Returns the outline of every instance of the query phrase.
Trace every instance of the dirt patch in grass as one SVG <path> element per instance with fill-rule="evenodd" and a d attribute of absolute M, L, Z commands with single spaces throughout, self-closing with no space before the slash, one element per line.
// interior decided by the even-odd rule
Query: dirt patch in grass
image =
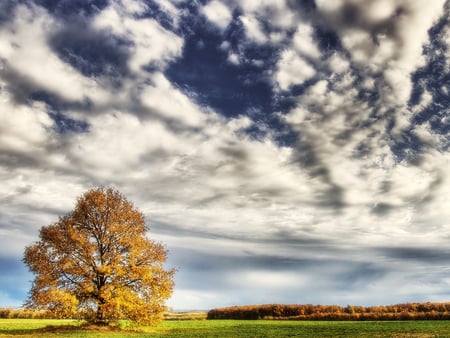
<path fill-rule="evenodd" d="M 45 327 L 32 330 L 33 331 L 37 333 L 48 333 L 65 332 L 69 332 L 77 330 L 79 330 L 83 327 L 76 325 L 50 325 Z"/>

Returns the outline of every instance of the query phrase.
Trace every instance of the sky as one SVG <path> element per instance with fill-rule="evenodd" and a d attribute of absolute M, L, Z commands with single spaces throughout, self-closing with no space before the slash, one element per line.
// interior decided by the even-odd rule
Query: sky
<path fill-rule="evenodd" d="M 166 303 L 174 309 L 202 309 L 243 304 L 292 303 L 372 305 L 450 300 L 450 1 L 440 0 L 109 0 L 1 0 L 0 13 L 0 307 L 23 305 L 33 278 L 21 261 L 24 247 L 38 240 L 39 229 L 73 210 L 77 197 L 96 186 L 114 187 L 145 214 L 150 237 L 165 244 L 170 253 L 167 265 L 177 269 L 173 296 Z"/>

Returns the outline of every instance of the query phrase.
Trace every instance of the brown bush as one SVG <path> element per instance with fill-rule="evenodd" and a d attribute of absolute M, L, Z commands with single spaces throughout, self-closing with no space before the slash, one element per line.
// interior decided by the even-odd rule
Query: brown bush
<path fill-rule="evenodd" d="M 313 305 L 309 304 L 293 305 L 272 304 L 258 305 L 237 306 L 213 309 L 208 312 L 207 319 L 247 319 L 251 320 L 260 319 L 282 319 L 305 320 L 420 320 L 429 320 L 450 319 L 450 303 L 408 303 L 383 306 L 374 306 L 366 307 L 349 305 L 345 307 L 334 305 Z"/>

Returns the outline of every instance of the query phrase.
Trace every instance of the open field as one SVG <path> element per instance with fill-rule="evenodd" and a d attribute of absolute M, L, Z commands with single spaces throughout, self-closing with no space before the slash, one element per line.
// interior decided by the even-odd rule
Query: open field
<path fill-rule="evenodd" d="M 450 321 L 381 321 L 359 322 L 302 321 L 238 320 L 181 320 L 166 321 L 155 328 L 142 328 L 141 332 L 125 331 L 112 331 L 88 329 L 79 327 L 80 322 L 68 320 L 44 320 L 22 319 L 0 319 L 0 337 L 132 337 L 218 337 L 331 337 L 450 337 Z M 50 324 L 51 328 L 44 328 Z"/>

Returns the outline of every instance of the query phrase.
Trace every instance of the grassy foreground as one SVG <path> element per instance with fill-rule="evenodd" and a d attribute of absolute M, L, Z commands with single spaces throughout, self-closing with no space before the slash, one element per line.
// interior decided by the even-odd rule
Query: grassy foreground
<path fill-rule="evenodd" d="M 108 331 L 104 329 L 80 328 L 80 322 L 68 320 L 44 320 L 22 319 L 0 319 L 0 337 L 146 337 L 225 337 L 336 337 L 450 337 L 450 321 L 389 321 L 353 322 L 297 321 L 276 321 L 262 320 L 254 321 L 232 320 L 200 320 L 166 321 L 155 328 L 142 328 L 140 332 L 126 331 Z"/>

